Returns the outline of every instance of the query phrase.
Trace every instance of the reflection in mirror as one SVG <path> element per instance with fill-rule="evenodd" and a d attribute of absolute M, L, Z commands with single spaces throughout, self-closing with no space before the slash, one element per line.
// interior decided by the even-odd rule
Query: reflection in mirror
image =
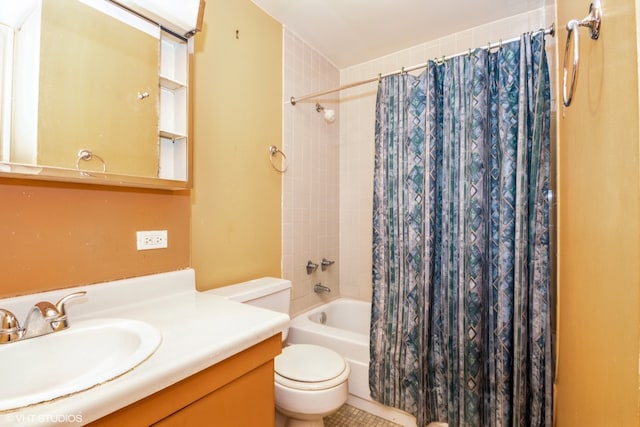
<path fill-rule="evenodd" d="M 187 76 L 188 54 L 187 41 L 164 33 L 159 27 L 105 0 L 29 0 L 16 3 L 8 18 L 2 17 L 0 24 L 0 155 L 0 173 L 17 164 L 81 171 L 83 176 L 95 176 L 105 171 L 114 175 L 187 180 Z M 159 69 L 168 76 L 159 77 Z"/>

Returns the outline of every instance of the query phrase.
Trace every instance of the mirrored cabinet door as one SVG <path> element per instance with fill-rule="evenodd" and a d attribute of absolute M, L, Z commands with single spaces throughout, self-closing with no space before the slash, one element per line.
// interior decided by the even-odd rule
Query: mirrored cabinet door
<path fill-rule="evenodd" d="M 157 125 L 157 108 L 159 97 L 158 78 L 159 56 L 157 52 L 158 38 L 109 17 L 103 13 L 76 0 L 42 1 L 42 13 L 39 56 L 39 96 L 33 101 L 37 103 L 37 134 L 34 143 L 36 164 L 73 169 L 78 164 L 83 170 L 100 172 L 105 168 L 110 173 L 129 175 L 156 176 L 158 171 L 157 138 L 155 129 Z M 83 160 L 78 163 L 78 152 L 88 150 L 103 160 Z M 16 101 L 23 100 L 30 102 L 33 97 L 17 95 Z M 24 141 L 17 141 L 14 137 L 14 142 L 21 146 Z"/>
<path fill-rule="evenodd" d="M 112 0 L 26 0 L 10 3 L 0 16 L 0 176 L 177 189 L 190 187 L 189 165 L 191 149 L 189 122 L 189 69 L 193 54 L 193 40 L 166 29 L 166 18 L 162 25 L 131 12 Z M 192 0 L 195 10 L 205 2 Z M 197 30 L 193 29 L 184 33 L 191 36 Z"/>

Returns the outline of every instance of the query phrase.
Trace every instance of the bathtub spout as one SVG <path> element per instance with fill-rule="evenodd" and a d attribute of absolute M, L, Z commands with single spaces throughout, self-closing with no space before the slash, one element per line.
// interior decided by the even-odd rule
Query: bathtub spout
<path fill-rule="evenodd" d="M 331 289 L 330 288 L 326 286 L 321 284 L 322 283 L 318 283 L 314 285 L 314 292 L 319 294 L 323 292 L 331 293 Z"/>

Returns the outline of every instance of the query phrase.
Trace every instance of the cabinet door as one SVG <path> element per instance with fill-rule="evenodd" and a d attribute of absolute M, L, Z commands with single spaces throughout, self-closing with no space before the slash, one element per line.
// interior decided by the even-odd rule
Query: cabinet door
<path fill-rule="evenodd" d="M 161 427 L 208 425 L 219 427 L 254 426 L 267 427 L 274 425 L 274 373 L 273 360 L 268 363 L 264 364 L 232 382 L 200 399 L 181 410 L 153 425 Z"/>
<path fill-rule="evenodd" d="M 90 424 L 93 427 L 136 427 L 152 425 L 165 427 L 170 426 L 183 426 L 187 427 L 205 425 L 220 427 L 254 426 L 267 427 L 273 426 L 275 421 L 274 358 L 281 352 L 282 340 L 279 333 L 198 373 L 128 406 L 120 409 Z"/>
<path fill-rule="evenodd" d="M 158 113 L 159 91 L 158 77 L 159 61 L 159 40 L 152 36 L 108 16 L 76 0 L 43 1 L 40 58 L 40 94 L 38 110 L 38 164 L 74 168 L 79 149 L 88 149 L 105 160 L 109 172 L 128 175 L 157 176 L 158 166 Z M 101 162 L 82 162 L 82 168 L 102 170 Z"/>

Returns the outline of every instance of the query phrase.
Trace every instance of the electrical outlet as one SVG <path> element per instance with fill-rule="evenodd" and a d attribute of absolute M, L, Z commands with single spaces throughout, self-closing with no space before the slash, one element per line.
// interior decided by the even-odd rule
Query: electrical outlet
<path fill-rule="evenodd" d="M 153 231 L 136 231 L 137 241 L 137 250 L 145 250 L 166 248 L 168 247 L 167 230 L 157 230 Z"/>

